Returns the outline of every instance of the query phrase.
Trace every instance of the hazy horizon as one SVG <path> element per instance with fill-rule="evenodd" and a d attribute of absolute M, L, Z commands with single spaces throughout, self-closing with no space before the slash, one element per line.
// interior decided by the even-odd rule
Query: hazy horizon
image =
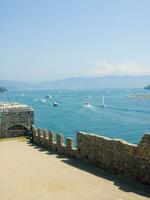
<path fill-rule="evenodd" d="M 149 13 L 150 4 L 150 0 L 130 0 L 132 1 L 124 0 L 82 0 L 68 0 L 52 1 L 28 0 L 24 1 L 14 0 L 0 0 L 0 24 L 1 28 L 0 35 L 0 80 L 17 80 L 27 82 L 51 81 L 63 79 L 70 77 L 99 77 L 117 75 L 141 76 L 150 75 L 150 58 L 149 54 L 150 50 L 149 40 L 150 30 L 150 11 Z"/>
<path fill-rule="evenodd" d="M 22 80 L 18 79 L 14 80 L 6 79 L 0 79 L 0 81 L 8 81 L 17 82 L 32 83 L 30 84 L 34 83 L 32 84 L 47 82 L 54 82 L 66 80 L 70 79 L 74 80 L 72 79 L 98 79 L 109 78 L 113 78 L 118 77 L 123 78 L 127 77 L 132 78 L 141 78 L 148 77 L 149 79 L 150 75 L 145 75 L 141 76 L 137 75 L 138 76 L 128 75 L 108 75 L 104 76 L 95 76 L 97 77 L 89 76 L 85 76 L 85 77 L 83 76 L 69 77 L 57 79 L 52 80 L 54 79 L 40 80 Z"/>
<path fill-rule="evenodd" d="M 24 80 L 19 81 L 15 80 L 16 81 L 4 80 L 0 80 L 0 85 L 5 87 L 11 90 L 14 89 L 28 89 L 30 88 L 38 90 L 41 89 L 43 90 L 48 89 L 59 89 L 57 90 L 64 89 L 87 89 L 89 90 L 107 88 L 143 88 L 144 90 L 144 87 L 149 85 L 150 83 L 150 76 L 105 76 L 103 77 L 80 77 L 61 79 L 53 81 L 49 80 L 45 81 L 38 80 L 40 81 L 22 81 Z"/>

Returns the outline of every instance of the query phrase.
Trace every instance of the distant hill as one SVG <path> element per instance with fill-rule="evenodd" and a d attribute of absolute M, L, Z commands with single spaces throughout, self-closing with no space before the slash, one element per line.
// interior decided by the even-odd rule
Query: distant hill
<path fill-rule="evenodd" d="M 53 81 L 48 81 L 35 84 L 18 81 L 0 80 L 0 86 L 4 86 L 5 87 L 9 90 L 13 90 L 30 89 L 41 90 L 60 89 L 93 89 L 112 88 L 143 88 L 146 86 L 144 85 L 149 85 L 150 80 L 150 76 L 104 76 L 106 77 L 87 78 L 83 77 L 69 78 L 61 80 Z"/>
<path fill-rule="evenodd" d="M 149 84 L 150 80 L 150 76 L 109 76 L 105 76 L 107 77 L 88 78 L 80 77 L 74 78 L 70 78 L 62 80 L 46 82 L 44 82 L 38 85 L 37 88 L 42 89 L 93 89 L 112 88 L 143 88 L 144 86 Z"/>
<path fill-rule="evenodd" d="M 32 87 L 32 84 L 26 83 L 27 82 L 16 81 L 4 80 L 0 80 L 0 86 L 4 86 L 5 87 L 9 90 L 15 90 L 28 89 Z"/>
<path fill-rule="evenodd" d="M 144 89 L 149 90 L 150 90 L 150 85 L 146 86 L 145 85 Z"/>

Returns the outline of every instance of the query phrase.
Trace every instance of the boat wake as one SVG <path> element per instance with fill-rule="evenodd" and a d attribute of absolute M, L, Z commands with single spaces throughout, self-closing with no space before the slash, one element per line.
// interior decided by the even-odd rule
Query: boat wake
<path fill-rule="evenodd" d="M 43 99 L 35 99 L 32 101 L 36 102 L 47 103 L 47 100 Z"/>
<path fill-rule="evenodd" d="M 130 112 L 145 113 L 150 114 L 150 111 L 142 110 L 129 109 L 125 108 L 109 107 L 106 108 L 108 109 L 115 110 L 119 111 Z"/>

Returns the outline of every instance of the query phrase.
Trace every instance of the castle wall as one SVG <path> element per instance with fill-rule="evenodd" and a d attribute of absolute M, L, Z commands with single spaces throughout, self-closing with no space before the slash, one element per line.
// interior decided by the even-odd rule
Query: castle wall
<path fill-rule="evenodd" d="M 34 112 L 32 111 L 23 111 L 21 110 L 20 112 L 18 111 L 5 112 L 1 112 L 1 116 L 0 133 L 0 138 L 8 137 L 21 136 L 26 134 L 27 130 L 29 130 L 34 123 Z M 23 127 L 24 127 L 25 130 L 9 130 L 10 128 L 14 126 L 15 125 L 19 125 Z"/>
<path fill-rule="evenodd" d="M 84 161 L 95 164 L 99 167 L 105 169 L 109 171 L 115 172 L 119 174 L 122 174 L 130 178 L 138 180 L 142 182 L 149 183 L 150 183 L 150 136 L 149 134 L 145 134 L 140 144 L 136 145 L 130 144 L 122 140 L 114 140 L 104 137 L 94 135 L 90 135 L 82 133 L 78 133 L 77 135 L 77 139 L 78 149 L 80 152 L 80 158 Z"/>
<path fill-rule="evenodd" d="M 73 148 L 73 139 L 69 138 L 66 139 L 66 146 L 64 143 L 64 139 L 62 134 L 56 134 L 56 138 L 54 132 L 43 129 L 37 129 L 33 127 L 33 142 L 38 145 L 49 150 L 52 150 L 65 155 L 70 156 L 83 161 L 84 162 L 88 162 L 108 171 L 109 171 L 124 175 L 129 178 L 148 184 L 150 184 L 150 134 L 145 134 L 141 142 L 137 145 L 130 144 L 122 140 L 116 140 L 105 137 L 95 135 L 91 134 L 87 134 L 82 132 L 77 132 L 77 148 Z"/>

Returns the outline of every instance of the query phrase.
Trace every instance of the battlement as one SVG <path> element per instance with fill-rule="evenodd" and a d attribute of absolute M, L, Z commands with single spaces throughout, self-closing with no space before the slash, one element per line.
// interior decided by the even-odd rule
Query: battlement
<path fill-rule="evenodd" d="M 89 163 L 93 164 L 103 169 L 119 174 L 121 174 L 132 179 L 148 184 L 150 184 L 150 134 L 145 134 L 141 142 L 137 145 L 132 144 L 128 143 L 124 140 L 112 139 L 105 137 L 92 134 L 88 134 L 83 132 L 77 132 L 77 139 L 76 143 L 78 148 L 74 148 L 74 142 L 72 138 L 66 138 L 66 142 L 64 145 L 64 138 L 62 134 L 56 134 L 56 138 L 54 132 L 43 129 L 33 127 L 33 142 L 38 145 L 49 150 L 52 150 L 57 152 L 80 160 Z"/>

